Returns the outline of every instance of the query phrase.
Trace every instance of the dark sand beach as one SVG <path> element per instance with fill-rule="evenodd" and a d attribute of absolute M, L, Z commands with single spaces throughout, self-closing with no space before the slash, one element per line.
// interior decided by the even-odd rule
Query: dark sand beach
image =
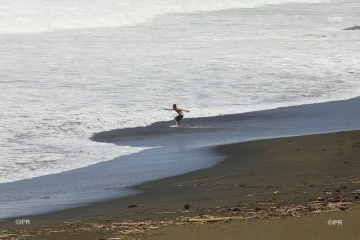
<path fill-rule="evenodd" d="M 356 110 L 360 103 L 360 98 L 349 99 L 349 100 L 294 106 L 262 111 L 220 116 L 201 118 L 185 118 L 181 128 L 169 128 L 172 122 L 157 122 L 148 126 L 125 129 L 118 129 L 94 134 L 92 140 L 100 142 L 105 142 L 116 145 L 130 147 L 151 148 L 134 154 L 121 155 L 111 160 L 91 165 L 86 167 L 14 182 L 0 184 L 0 202 L 0 219 L 37 215 L 55 211 L 60 211 L 64 209 L 72 209 L 95 202 L 101 202 L 116 198 L 128 196 L 137 191 L 128 188 L 144 183 L 192 172 L 213 166 L 225 159 L 226 154 L 215 150 L 215 146 L 266 139 L 355 130 L 360 129 L 360 114 Z M 88 210 L 89 214 L 94 214 Z"/>
<path fill-rule="evenodd" d="M 133 188 L 143 192 L 127 198 L 110 200 L 68 210 L 28 217 L 31 221 L 30 225 L 16 225 L 13 218 L 1 223 L 0 239 L 216 239 L 282 239 L 286 238 L 307 239 L 359 239 L 360 231 L 357 226 L 360 222 L 359 208 L 360 184 L 360 130 L 336 133 L 253 141 L 216 147 L 216 151 L 227 156 L 226 160 L 215 166 L 186 174 L 142 184 Z M 342 220 L 344 225 L 328 225 L 328 220 Z M 222 220 L 204 224 L 206 220 L 215 218 Z M 189 219 L 206 219 L 199 222 L 189 222 Z"/>

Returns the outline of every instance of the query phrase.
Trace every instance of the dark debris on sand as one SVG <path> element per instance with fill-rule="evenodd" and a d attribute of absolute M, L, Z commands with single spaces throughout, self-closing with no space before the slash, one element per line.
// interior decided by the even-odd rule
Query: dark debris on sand
<path fill-rule="evenodd" d="M 212 222 L 226 222 L 235 220 L 252 221 L 263 219 L 274 219 L 286 217 L 301 217 L 330 212 L 345 211 L 351 208 L 355 204 L 359 203 L 360 190 L 356 190 L 352 192 L 344 192 L 348 189 L 345 186 L 332 189 L 324 189 L 316 201 L 309 201 L 305 204 L 285 204 L 283 200 L 271 199 L 262 202 L 258 202 L 256 206 L 248 204 L 240 204 L 236 206 L 230 206 L 216 207 L 207 210 L 208 214 L 195 215 L 190 217 L 180 216 L 161 221 L 146 220 L 140 221 L 134 221 L 130 220 L 124 221 L 120 221 L 115 218 L 111 219 L 102 219 L 94 223 L 90 223 L 78 221 L 72 222 L 64 222 L 60 225 L 48 226 L 42 228 L 29 230 L 9 229 L 0 233 L 0 240 L 6 240 L 29 239 L 60 239 L 53 235 L 66 233 L 68 237 L 80 235 L 97 233 L 98 239 L 115 240 L 134 240 L 152 236 L 154 232 L 152 230 L 164 227 L 171 226 L 191 224 L 204 224 Z M 352 183 L 358 183 L 360 180 L 355 178 L 348 180 Z M 158 214 L 168 215 L 175 212 L 159 212 Z M 192 209 L 188 211 L 181 211 L 181 213 L 191 213 Z"/>

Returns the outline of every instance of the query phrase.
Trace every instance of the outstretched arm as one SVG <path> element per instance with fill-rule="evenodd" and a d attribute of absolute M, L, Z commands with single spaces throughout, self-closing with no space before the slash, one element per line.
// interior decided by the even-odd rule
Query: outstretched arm
<path fill-rule="evenodd" d="M 189 110 L 182 109 L 178 109 L 181 111 L 190 112 Z"/>
<path fill-rule="evenodd" d="M 163 109 L 166 110 L 173 110 L 175 109 L 165 108 Z"/>

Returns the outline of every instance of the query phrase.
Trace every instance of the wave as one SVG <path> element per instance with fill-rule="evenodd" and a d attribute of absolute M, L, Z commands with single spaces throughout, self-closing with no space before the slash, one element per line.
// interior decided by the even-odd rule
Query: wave
<path fill-rule="evenodd" d="M 173 13 L 192 13 L 208 11 L 217 11 L 238 8 L 255 8 L 270 4 L 303 3 L 312 3 L 327 2 L 330 0 L 214 0 L 210 1 L 206 0 L 199 0 L 195 1 L 189 0 L 125 0 L 121 1 L 109 0 L 98 0 L 94 1 L 84 0 L 73 1 L 69 0 L 58 1 L 52 0 L 40 0 L 34 1 L 20 0 L 16 1 L 2 0 L 0 7 L 0 34 L 15 33 L 30 33 L 45 32 L 59 30 L 102 28 L 108 28 L 126 26 L 131 26 L 143 23 L 158 16 Z"/>

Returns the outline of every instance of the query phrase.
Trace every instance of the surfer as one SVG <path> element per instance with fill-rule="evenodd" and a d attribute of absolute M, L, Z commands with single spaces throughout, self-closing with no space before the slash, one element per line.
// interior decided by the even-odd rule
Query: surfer
<path fill-rule="evenodd" d="M 176 126 L 180 126 L 179 122 L 183 117 L 183 111 L 186 112 L 190 112 L 190 111 L 179 108 L 178 109 L 176 104 L 173 104 L 173 108 L 164 108 L 164 110 L 173 110 L 177 112 L 178 114 L 179 115 L 175 117 L 174 120 L 176 124 Z"/>

